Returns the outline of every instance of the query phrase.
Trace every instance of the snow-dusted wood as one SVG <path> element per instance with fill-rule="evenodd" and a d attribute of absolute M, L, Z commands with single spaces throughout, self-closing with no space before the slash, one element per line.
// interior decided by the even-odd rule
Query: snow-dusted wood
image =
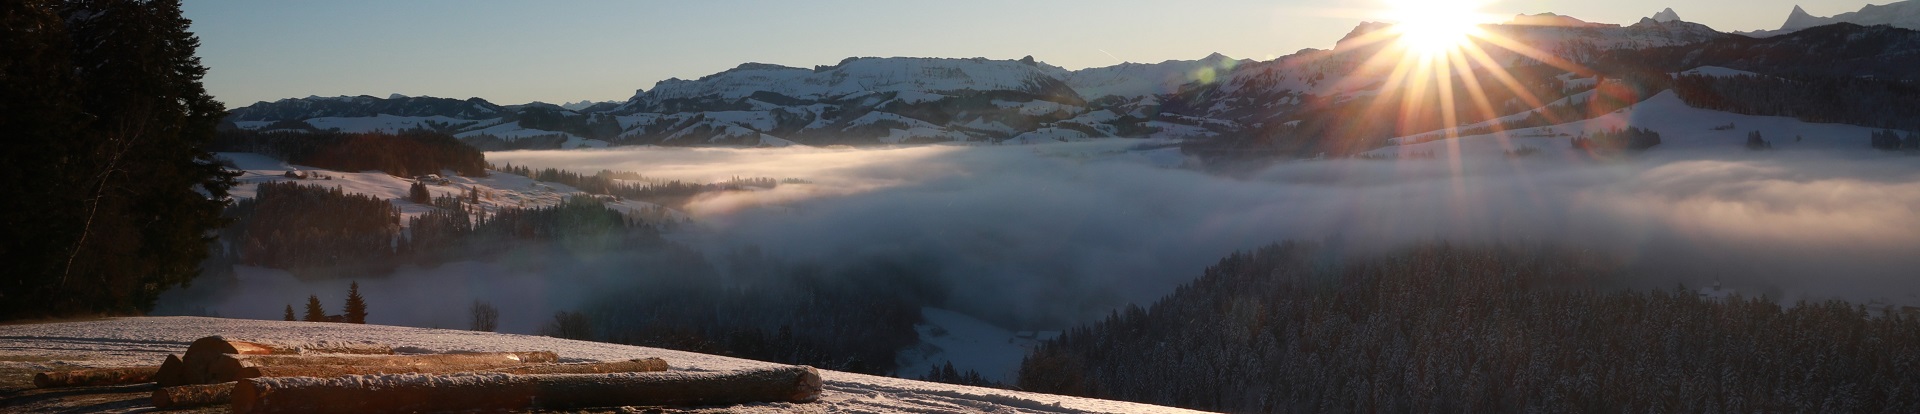
<path fill-rule="evenodd" d="M 276 369 L 292 367 L 363 367 L 379 373 L 377 367 L 400 372 L 455 372 L 476 371 L 520 365 L 559 362 L 554 352 L 535 351 L 530 352 L 501 352 L 410 355 L 214 355 L 207 365 L 207 383 L 234 381 L 245 378 L 279 376 L 270 372 Z"/>
<path fill-rule="evenodd" d="M 142 367 L 88 369 L 84 370 L 43 372 L 34 375 L 34 383 L 36 387 L 45 388 L 116 385 L 152 382 L 154 377 L 160 370 L 160 366 L 146 366 Z"/>
<path fill-rule="evenodd" d="M 172 409 L 224 404 L 231 402 L 231 393 L 235 386 L 234 382 L 177 386 L 157 388 L 154 392 L 152 400 L 155 407 L 161 409 Z"/>
<path fill-rule="evenodd" d="M 530 365 L 490 369 L 484 373 L 521 374 L 579 374 L 657 372 L 669 370 L 668 364 L 660 358 L 644 358 L 624 361 L 562 364 Z M 317 377 L 322 378 L 355 375 L 413 373 L 432 373 L 419 370 L 409 371 L 405 369 L 420 369 L 471 370 L 471 366 L 393 367 L 367 366 L 282 366 L 250 368 L 255 375 L 247 378 L 272 377 Z M 237 382 L 167 387 L 156 390 L 153 397 L 154 406 L 163 409 L 180 408 L 230 403 L 232 390 Z M 450 373 L 468 371 L 436 371 Z"/>
<path fill-rule="evenodd" d="M 641 405 L 652 406 L 683 406 L 726 405 L 754 402 L 810 402 L 819 399 L 823 384 L 817 371 L 810 367 L 792 366 L 775 368 L 716 372 L 692 372 L 680 371 L 636 373 L 523 375 L 491 373 L 440 375 L 410 374 L 324 378 L 294 377 L 244 379 L 233 390 L 232 410 L 236 413 L 336 413 L 585 408 Z"/>
<path fill-rule="evenodd" d="M 223 355 L 301 355 L 336 354 L 359 355 L 392 355 L 392 349 L 385 345 L 366 343 L 332 343 L 328 342 L 289 344 L 231 340 L 220 336 L 202 337 L 190 344 L 182 360 L 178 382 L 169 377 L 161 386 L 172 386 L 192 384 L 206 384 L 233 380 L 229 371 L 222 379 L 216 379 L 214 372 Z"/>
<path fill-rule="evenodd" d="M 419 373 L 423 374 L 477 372 L 516 374 L 581 374 L 666 371 L 669 365 L 658 357 L 625 361 L 567 364 L 519 365 L 489 368 L 492 364 L 359 365 L 295 365 L 246 367 L 240 369 L 239 378 L 281 377 L 338 377 L 352 375 L 371 375 Z"/>
<path fill-rule="evenodd" d="M 393 355 L 391 347 L 379 344 L 354 342 L 346 342 L 280 343 L 230 340 L 219 336 L 203 337 L 192 343 L 188 349 L 188 354 L 202 353 L 208 354 L 283 355 L 319 354 Z"/>

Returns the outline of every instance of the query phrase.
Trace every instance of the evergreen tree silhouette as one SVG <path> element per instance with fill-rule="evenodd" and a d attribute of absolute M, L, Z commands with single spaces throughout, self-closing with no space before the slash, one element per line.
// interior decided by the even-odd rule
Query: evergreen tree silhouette
<path fill-rule="evenodd" d="M 200 81 L 206 70 L 194 54 L 199 44 L 181 13 L 179 0 L 31 1 L 6 1 L 0 13 L 0 109 L 0 125 L 10 145 L 0 153 L 9 165 L 0 177 L 23 196 L 0 199 L 0 210 L 25 219 L 0 223 L 0 274 L 7 275 L 6 300 L 0 300 L 0 319 L 92 313 L 137 314 L 151 310 L 161 291 L 186 283 L 200 274 L 199 264 L 210 254 L 209 232 L 225 224 L 221 216 L 234 176 L 223 171 L 205 149 L 226 110 L 206 93 Z"/>
<path fill-rule="evenodd" d="M 357 282 L 351 282 L 350 289 L 343 310 L 346 322 L 350 323 L 365 324 L 366 310 L 366 305 L 363 299 L 358 292 Z"/>
<path fill-rule="evenodd" d="M 310 295 L 306 308 L 305 316 L 303 320 L 310 322 L 326 322 L 327 316 L 320 301 L 316 295 Z"/>
<path fill-rule="evenodd" d="M 290 304 L 285 307 L 284 320 L 287 321 L 294 321 L 296 320 L 293 309 Z"/>

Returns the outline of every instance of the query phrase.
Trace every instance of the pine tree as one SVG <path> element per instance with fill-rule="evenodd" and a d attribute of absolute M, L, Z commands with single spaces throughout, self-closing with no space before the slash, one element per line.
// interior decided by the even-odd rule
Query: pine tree
<path fill-rule="evenodd" d="M 324 322 L 328 319 L 321 302 L 316 295 L 310 295 L 306 308 L 305 316 L 303 320 L 309 322 Z"/>
<path fill-rule="evenodd" d="M 0 316 L 94 313 L 134 314 L 150 310 L 161 291 L 187 282 L 200 273 L 199 265 L 210 253 L 211 231 L 225 223 L 220 216 L 234 177 L 220 168 L 206 149 L 225 108 L 206 94 L 200 82 L 206 71 L 194 54 L 198 45 L 176 0 L 26 1 L 0 4 L 4 46 L 0 46 L 0 114 L 0 126 L 19 147 L 6 149 L 8 164 L 0 178 L 30 197 L 10 197 L 0 208 L 33 220 L 4 225 L 5 246 L 0 246 L 0 271 L 15 278 L 0 289 Z"/>
<path fill-rule="evenodd" d="M 85 141 L 79 134 L 85 119 L 79 102 L 77 78 L 70 57 L 71 43 L 63 19 L 55 11 L 57 3 L 46 0 L 0 1 L 0 46 L 0 98 L 0 131 L 6 131 L 8 145 L 0 146 L 0 159 L 8 160 L 0 168 L 0 181 L 17 193 L 36 195 L 0 197 L 0 211 L 31 220 L 0 220 L 0 271 L 10 279 L 0 286 L 0 318 L 47 313 L 55 295 L 60 295 L 60 280 L 68 249 L 78 233 L 81 221 L 73 207 L 84 200 L 83 193 L 74 190 L 67 184 L 74 168 L 62 160 L 79 154 Z"/>
<path fill-rule="evenodd" d="M 366 305 L 363 299 L 358 292 L 357 281 L 351 283 L 349 292 L 343 310 L 345 319 L 347 323 L 365 324 L 366 310 Z"/>
<path fill-rule="evenodd" d="M 409 201 L 419 204 L 426 204 L 430 202 L 432 197 L 428 188 L 423 183 L 415 182 L 409 188 Z"/>
<path fill-rule="evenodd" d="M 285 307 L 284 320 L 287 321 L 294 321 L 296 320 L 293 308 L 292 308 L 290 304 Z"/>

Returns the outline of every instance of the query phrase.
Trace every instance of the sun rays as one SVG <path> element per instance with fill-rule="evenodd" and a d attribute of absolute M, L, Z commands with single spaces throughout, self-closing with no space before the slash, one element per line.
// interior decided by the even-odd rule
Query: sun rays
<path fill-rule="evenodd" d="M 1519 61 L 1537 62 L 1566 72 L 1585 73 L 1590 71 L 1510 36 L 1513 30 L 1506 26 L 1490 26 L 1499 19 L 1480 10 L 1491 3 L 1487 0 L 1380 0 L 1379 8 L 1366 13 L 1368 17 L 1387 21 L 1341 43 L 1337 50 L 1345 50 L 1357 64 L 1327 92 L 1338 94 L 1371 93 L 1365 118 L 1394 121 L 1373 123 L 1399 137 L 1430 136 L 1448 140 L 1448 152 L 1457 159 L 1457 146 L 1451 139 L 1458 138 L 1463 126 L 1512 115 L 1515 107 L 1544 108 L 1547 100 L 1510 68 Z M 1503 141 L 1507 139 L 1498 122 L 1491 123 L 1495 136 Z"/>

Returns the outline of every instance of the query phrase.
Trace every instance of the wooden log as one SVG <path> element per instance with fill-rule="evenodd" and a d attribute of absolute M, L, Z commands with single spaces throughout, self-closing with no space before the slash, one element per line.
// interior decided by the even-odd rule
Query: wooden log
<path fill-rule="evenodd" d="M 536 374 L 586 374 L 609 373 L 659 372 L 669 370 L 668 364 L 660 358 L 645 358 L 623 361 L 569 364 L 531 365 L 509 367 L 493 369 L 487 372 L 511 374 L 531 375 Z"/>
<path fill-rule="evenodd" d="M 278 349 L 267 345 L 248 342 L 228 340 L 218 335 L 199 339 L 190 344 L 182 360 L 182 366 L 179 383 L 169 385 L 208 384 L 223 381 L 213 381 L 213 365 L 221 355 L 264 355 L 273 354 L 277 351 L 284 353 L 298 352 L 294 350 L 284 348 Z"/>
<path fill-rule="evenodd" d="M 180 357 L 173 355 L 169 355 L 165 360 L 156 374 L 154 379 L 157 384 L 162 387 L 167 387 L 183 385 L 187 384 L 186 379 L 184 362 Z"/>
<path fill-rule="evenodd" d="M 345 367 L 365 367 L 367 373 L 384 373 L 376 367 L 398 372 L 467 372 L 529 364 L 558 362 L 557 354 L 545 351 L 527 352 L 456 353 L 450 354 L 401 355 L 220 355 L 212 356 L 206 368 L 206 383 L 224 382 L 263 376 L 286 376 L 267 373 L 255 368 L 284 367 L 313 367 L 322 366 Z"/>
<path fill-rule="evenodd" d="M 35 387 L 44 388 L 119 385 L 153 382 L 155 376 L 160 370 L 160 366 L 144 366 L 140 367 L 89 369 L 82 370 L 41 372 L 34 376 Z"/>
<path fill-rule="evenodd" d="M 189 346 L 188 353 L 265 355 L 347 354 L 372 355 L 393 355 L 391 347 L 379 344 L 350 342 L 282 343 L 256 342 L 232 340 L 217 335 L 198 339 Z"/>
<path fill-rule="evenodd" d="M 227 404 L 231 402 L 231 395 L 236 383 L 232 382 L 223 383 L 176 386 L 156 389 L 151 400 L 155 407 L 161 409 L 172 409 Z"/>
<path fill-rule="evenodd" d="M 531 365 L 492 369 L 484 372 L 507 374 L 585 374 L 608 373 L 657 372 L 669 370 L 668 364 L 660 358 L 647 358 L 624 361 L 566 364 Z M 449 371 L 432 371 L 418 370 L 426 367 L 330 366 L 282 366 L 278 367 L 250 367 L 251 378 L 266 377 L 337 377 L 351 375 L 412 373 L 446 373 L 465 372 L 451 370 L 471 368 L 460 366 L 438 366 L 429 368 L 447 369 Z M 153 397 L 154 406 L 161 409 L 185 408 L 230 403 L 232 390 L 237 382 L 165 387 L 156 390 Z"/>
<path fill-rule="evenodd" d="M 490 373 L 439 375 L 407 374 L 376 376 L 353 376 L 323 379 L 302 377 L 254 378 L 240 381 L 233 390 L 232 411 L 241 414 L 266 413 L 337 413 L 541 409 L 567 409 L 626 406 L 695 406 L 726 405 L 754 402 L 810 402 L 818 400 L 823 385 L 817 371 L 810 367 L 795 366 L 767 369 L 721 372 L 664 372 L 592 374 L 521 375 Z"/>
<path fill-rule="evenodd" d="M 377 375 L 415 373 L 425 374 L 478 372 L 512 374 L 579 374 L 666 371 L 668 367 L 666 362 L 658 358 L 649 358 L 626 361 L 568 364 L 523 365 L 496 367 L 487 364 L 477 365 L 402 365 L 376 366 L 315 365 L 257 366 L 240 368 L 239 378 L 282 377 L 313 377 L 324 378 L 354 375 Z"/>
<path fill-rule="evenodd" d="M 182 360 L 182 371 L 179 382 L 164 385 L 204 384 L 220 382 L 214 378 L 213 372 L 220 355 L 298 355 L 321 354 L 388 355 L 393 353 L 391 348 L 384 345 L 361 343 L 336 343 L 280 344 L 232 340 L 219 336 L 212 336 L 199 339 L 190 344 Z"/>

